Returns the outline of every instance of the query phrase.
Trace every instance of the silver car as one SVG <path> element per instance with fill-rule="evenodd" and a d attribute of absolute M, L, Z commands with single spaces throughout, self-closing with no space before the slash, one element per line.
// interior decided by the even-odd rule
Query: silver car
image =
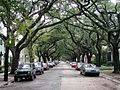
<path fill-rule="evenodd" d="M 99 76 L 100 72 L 100 70 L 95 66 L 97 65 L 91 64 L 83 64 L 80 69 L 80 73 L 84 75 L 90 74 L 94 75 L 93 74 L 97 76 Z"/>
<path fill-rule="evenodd" d="M 36 70 L 36 74 L 40 75 L 44 73 L 44 70 L 42 62 L 34 62 L 34 63 Z"/>

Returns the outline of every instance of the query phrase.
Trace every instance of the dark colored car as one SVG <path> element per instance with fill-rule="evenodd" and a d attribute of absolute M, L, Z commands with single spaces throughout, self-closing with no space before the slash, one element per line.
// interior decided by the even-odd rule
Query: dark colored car
<path fill-rule="evenodd" d="M 36 62 L 34 63 L 36 70 L 36 74 L 40 75 L 44 73 L 44 69 L 43 64 L 42 62 Z"/>
<path fill-rule="evenodd" d="M 35 77 L 36 79 L 36 72 L 35 65 L 32 63 L 26 63 L 24 64 L 20 64 L 15 72 L 14 81 L 18 81 L 18 79 L 28 79 L 32 81 L 34 80 Z"/>
<path fill-rule="evenodd" d="M 80 69 L 80 73 L 84 75 L 92 74 L 93 75 L 99 76 L 100 72 L 98 68 L 97 69 L 96 65 L 92 64 L 83 64 Z"/>

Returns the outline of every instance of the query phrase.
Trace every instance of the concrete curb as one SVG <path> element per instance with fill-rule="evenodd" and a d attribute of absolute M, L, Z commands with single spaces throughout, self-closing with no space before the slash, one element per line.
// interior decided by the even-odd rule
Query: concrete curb
<path fill-rule="evenodd" d="M 114 82 L 118 84 L 120 84 L 120 81 L 109 75 L 102 73 L 101 72 L 100 76 L 106 79 Z"/>

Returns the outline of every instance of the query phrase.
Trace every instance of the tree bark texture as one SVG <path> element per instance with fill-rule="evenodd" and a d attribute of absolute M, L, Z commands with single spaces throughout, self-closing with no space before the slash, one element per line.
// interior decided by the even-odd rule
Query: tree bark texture
<path fill-rule="evenodd" d="M 112 44 L 112 49 L 113 59 L 114 69 L 113 73 L 120 73 L 120 65 L 119 56 L 118 45 L 114 44 Z"/>
<path fill-rule="evenodd" d="M 20 55 L 19 57 L 20 53 L 20 51 L 19 50 L 15 50 L 11 53 L 13 54 L 13 58 L 12 63 L 11 70 L 10 74 L 14 74 L 15 71 L 18 66 L 19 60 Z"/>
<path fill-rule="evenodd" d="M 5 53 L 4 57 L 5 55 L 4 68 L 4 81 L 8 81 L 8 64 L 9 52 L 9 48 L 7 46 L 5 49 Z"/>

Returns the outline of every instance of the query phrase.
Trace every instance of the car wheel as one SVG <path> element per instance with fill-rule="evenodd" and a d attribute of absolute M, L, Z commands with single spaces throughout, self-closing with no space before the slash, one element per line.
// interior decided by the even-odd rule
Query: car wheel
<path fill-rule="evenodd" d="M 14 77 L 14 81 L 17 82 L 18 82 L 18 78 L 16 77 Z"/>
<path fill-rule="evenodd" d="M 40 75 L 42 75 L 42 71 L 40 71 Z"/>
<path fill-rule="evenodd" d="M 80 73 L 81 74 L 82 74 L 81 70 Z"/>
<path fill-rule="evenodd" d="M 34 78 L 36 78 L 36 75 L 34 75 Z"/>
<path fill-rule="evenodd" d="M 85 77 L 86 75 L 85 71 L 84 70 L 82 73 Z"/>
<path fill-rule="evenodd" d="M 99 73 L 95 75 L 99 77 L 99 74 Z"/>
<path fill-rule="evenodd" d="M 31 75 L 30 77 L 30 81 L 33 81 L 34 79 L 34 75 Z"/>
<path fill-rule="evenodd" d="M 40 70 L 37 74 L 40 75 L 42 74 Z"/>

